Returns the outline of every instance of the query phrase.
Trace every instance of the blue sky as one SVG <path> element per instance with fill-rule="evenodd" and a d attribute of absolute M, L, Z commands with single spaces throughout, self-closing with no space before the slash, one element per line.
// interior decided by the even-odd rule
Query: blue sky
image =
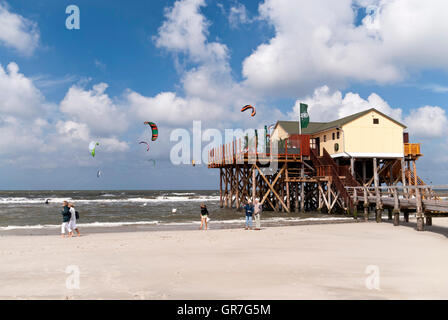
<path fill-rule="evenodd" d="M 240 117 L 239 106 L 249 103 L 257 105 L 257 124 L 269 124 L 277 120 L 294 118 L 296 101 L 306 101 L 310 106 L 311 121 L 330 120 L 374 106 L 408 125 L 412 142 L 422 142 L 424 156 L 417 166 L 424 180 L 440 184 L 448 182 L 447 113 L 448 77 L 448 47 L 442 40 L 448 36 L 448 26 L 443 14 L 448 8 L 444 1 L 391 0 L 386 4 L 378 0 L 304 1 L 269 0 L 257 1 L 212 1 L 208 0 L 150 1 L 87 0 L 69 1 L 46 0 L 42 1 L 15 0 L 0 2 L 0 81 L 0 189 L 7 189 L 198 189 L 217 188 L 217 173 L 202 166 L 174 166 L 168 161 L 172 144 L 169 140 L 170 131 L 179 128 L 191 129 L 193 120 L 201 120 L 203 128 L 244 128 L 255 124 L 253 120 Z M 147 154 L 138 143 L 149 134 L 142 124 L 146 120 L 158 122 L 161 135 Z M 80 30 L 68 30 L 65 25 L 67 5 L 80 7 Z M 96 158 L 89 157 L 87 146 L 91 140 L 103 141 Z M 148 165 L 148 158 L 158 160 L 156 169 Z M 104 172 L 101 180 L 95 177 L 99 167 Z M 417 10 L 422 4 L 428 10 Z"/>

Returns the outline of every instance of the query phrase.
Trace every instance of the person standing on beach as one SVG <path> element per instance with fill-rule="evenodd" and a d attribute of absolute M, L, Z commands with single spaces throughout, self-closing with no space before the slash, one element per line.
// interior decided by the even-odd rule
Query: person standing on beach
<path fill-rule="evenodd" d="M 254 211 L 254 207 L 250 201 L 248 201 L 244 208 L 246 213 L 246 221 L 245 230 L 252 229 L 252 218 Z"/>
<path fill-rule="evenodd" d="M 63 221 L 61 227 L 61 235 L 63 239 L 65 236 L 65 232 L 68 228 L 68 226 L 70 219 L 70 212 L 67 201 L 63 201 L 63 209 L 61 212 Z M 70 233 L 70 230 L 69 231 Z"/>
<path fill-rule="evenodd" d="M 201 230 L 203 227 L 203 225 L 205 225 L 205 229 L 203 230 L 207 230 L 207 222 L 208 216 L 209 214 L 207 209 L 204 203 L 202 203 L 201 206 L 201 224 L 199 229 Z"/>
<path fill-rule="evenodd" d="M 80 233 L 78 227 L 77 229 L 76 220 L 76 212 L 75 207 L 73 203 L 69 203 L 68 205 L 70 213 L 70 220 L 68 225 L 69 233 L 69 237 L 72 237 L 73 235 L 73 231 L 74 229 L 77 233 L 78 238 L 80 235 Z"/>
<path fill-rule="evenodd" d="M 257 199 L 255 200 L 254 209 L 255 229 L 256 230 L 261 230 L 261 220 L 262 204 L 258 202 L 260 201 Z"/>

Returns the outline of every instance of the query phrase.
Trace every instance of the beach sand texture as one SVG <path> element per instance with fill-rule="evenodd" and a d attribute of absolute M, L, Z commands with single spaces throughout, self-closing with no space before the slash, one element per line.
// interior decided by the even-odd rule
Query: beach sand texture
<path fill-rule="evenodd" d="M 50 236 L 0 235 L 0 299 L 7 299 L 374 299 L 448 299 L 448 218 L 433 218 L 433 225 L 424 232 L 416 232 L 415 221 L 396 227 L 387 222 L 379 224 L 373 222 L 340 224 L 310 225 L 268 228 L 261 231 L 246 231 L 239 229 L 196 231 L 125 232 L 87 234 L 79 238 L 61 239 L 57 234 Z M 368 265 L 378 266 L 380 290 L 366 288 L 367 270 Z M 79 289 L 68 289 L 66 285 L 67 279 L 73 279 L 74 273 L 66 273 L 67 267 L 73 265 L 79 268 Z"/>

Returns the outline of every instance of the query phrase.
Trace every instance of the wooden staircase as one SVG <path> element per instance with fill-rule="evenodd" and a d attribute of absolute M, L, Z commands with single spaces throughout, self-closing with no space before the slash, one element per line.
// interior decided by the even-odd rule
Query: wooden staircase
<path fill-rule="evenodd" d="M 326 150 L 327 149 L 323 148 L 323 156 L 317 156 L 316 151 L 311 148 L 311 160 L 317 172 L 316 175 L 319 176 L 330 176 L 332 179 L 332 183 L 343 199 L 346 205 L 354 206 L 353 200 L 350 196 L 345 187 L 350 187 L 361 186 L 351 174 L 347 166 L 338 166 L 333 159 Z"/>

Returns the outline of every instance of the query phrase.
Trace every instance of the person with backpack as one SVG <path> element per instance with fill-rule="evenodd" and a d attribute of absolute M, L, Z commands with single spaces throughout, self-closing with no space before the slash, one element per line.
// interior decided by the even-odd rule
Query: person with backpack
<path fill-rule="evenodd" d="M 76 220 L 79 219 L 79 215 L 77 211 L 76 212 L 75 207 L 73 203 L 68 203 L 70 214 L 70 219 L 68 227 L 69 233 L 69 237 L 72 237 L 73 235 L 73 230 L 77 232 L 77 237 L 81 236 L 76 224 Z"/>
<path fill-rule="evenodd" d="M 62 217 L 61 234 L 62 238 L 66 237 L 65 236 L 65 230 L 66 232 L 67 228 L 69 232 L 70 234 L 70 228 L 69 230 L 68 227 L 68 225 L 70 220 L 71 214 L 69 210 L 68 203 L 67 201 L 63 201 L 63 209 L 61 212 Z"/>

